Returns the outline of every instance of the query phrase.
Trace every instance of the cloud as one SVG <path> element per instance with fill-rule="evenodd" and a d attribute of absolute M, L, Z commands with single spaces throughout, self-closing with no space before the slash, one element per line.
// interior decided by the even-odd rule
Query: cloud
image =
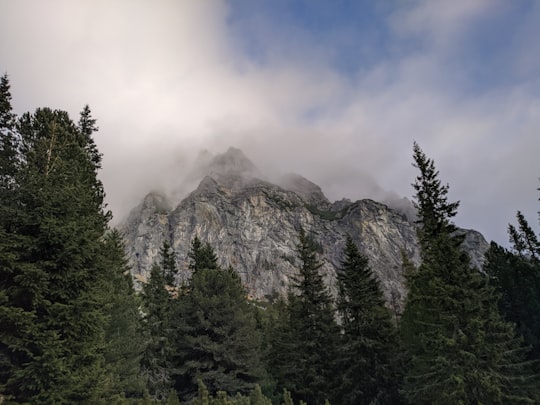
<path fill-rule="evenodd" d="M 21 112 L 45 105 L 65 109 L 75 116 L 85 103 L 89 103 L 100 126 L 96 141 L 104 155 L 103 178 L 110 206 L 120 218 L 150 189 L 174 190 L 189 172 L 190 163 L 203 147 L 219 153 L 231 146 L 241 147 L 262 170 L 300 173 L 318 183 L 331 198 L 381 197 L 381 188 L 410 197 L 415 172 L 411 165 L 412 143 L 416 139 L 440 169 L 442 179 L 451 183 L 451 198 L 463 200 L 458 225 L 476 228 L 500 242 L 506 242 L 505 227 L 519 208 L 530 218 L 535 216 L 540 165 L 538 160 L 540 116 L 540 52 L 533 45 L 539 34 L 540 6 L 523 9 L 497 1 L 478 0 L 405 2 L 391 8 L 371 10 L 378 22 L 365 29 L 348 21 L 344 27 L 334 22 L 325 29 L 302 25 L 302 15 L 283 19 L 255 6 L 246 18 L 232 3 L 218 0 L 181 2 L 172 0 L 62 1 L 0 0 L 0 69 L 10 73 L 15 108 Z M 496 35 L 501 26 L 508 35 Z"/>

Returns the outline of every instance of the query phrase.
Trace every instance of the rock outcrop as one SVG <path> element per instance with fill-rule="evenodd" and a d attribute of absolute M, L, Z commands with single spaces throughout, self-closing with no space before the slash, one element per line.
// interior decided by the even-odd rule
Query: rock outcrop
<path fill-rule="evenodd" d="M 207 160 L 201 172 L 204 176 L 195 190 L 174 206 L 162 195 L 150 193 L 138 207 L 134 209 L 120 227 L 125 236 L 128 255 L 131 260 L 134 278 L 143 283 L 153 263 L 159 260 L 159 250 L 165 240 L 175 249 L 180 270 L 178 282 L 190 277 L 187 254 L 194 235 L 212 245 L 223 266 L 232 266 L 240 275 L 251 296 L 258 299 L 266 299 L 286 292 L 297 271 L 296 246 L 299 231 L 302 227 L 318 243 L 320 256 L 324 263 L 321 269 L 331 290 L 335 292 L 336 272 L 340 264 L 345 235 L 349 234 L 368 258 L 373 269 L 378 276 L 389 303 L 400 306 L 406 293 L 402 271 L 402 251 L 414 262 L 418 263 L 420 255 L 415 233 L 415 225 L 404 213 L 369 199 L 352 202 L 345 199 L 331 204 L 317 185 L 298 175 L 288 175 L 277 185 L 260 179 L 259 171 L 240 150 L 231 148 L 226 153 Z M 480 233 L 468 229 L 464 245 L 471 255 L 475 265 L 480 265 L 488 245 Z"/>

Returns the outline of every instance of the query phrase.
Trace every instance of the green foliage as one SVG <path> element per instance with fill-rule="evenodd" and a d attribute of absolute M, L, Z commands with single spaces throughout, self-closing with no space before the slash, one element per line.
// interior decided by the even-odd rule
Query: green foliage
<path fill-rule="evenodd" d="M 102 183 L 96 178 L 101 156 L 90 153 L 91 131 L 84 134 L 71 120 L 66 112 L 44 108 L 25 114 L 13 125 L 14 116 L 8 111 L 7 81 L 4 77 L 0 87 L 1 99 L 2 139 L 0 159 L 2 183 L 0 261 L 0 361 L 2 368 L 0 375 L 0 390 L 7 399 L 15 402 L 56 403 L 96 402 L 108 395 L 111 368 L 105 365 L 105 331 L 109 314 L 107 302 L 111 299 L 103 294 L 102 287 L 111 280 L 109 262 L 104 251 L 103 240 L 110 214 L 104 210 Z"/>
<path fill-rule="evenodd" d="M 518 211 L 516 216 L 518 221 L 518 228 L 512 225 L 509 225 L 508 230 L 510 236 L 510 240 L 517 255 L 527 258 L 530 261 L 536 264 L 540 264 L 540 241 L 521 212 Z"/>
<path fill-rule="evenodd" d="M 517 229 L 513 226 L 509 225 L 509 234 L 514 249 L 513 253 L 492 242 L 486 256 L 485 272 L 490 276 L 490 282 L 500 295 L 499 306 L 501 313 L 510 321 L 516 324 L 517 332 L 524 337 L 524 342 L 532 347 L 529 358 L 540 360 L 540 247 L 537 237 L 522 214 L 518 212 L 517 217 L 519 225 Z"/>
<path fill-rule="evenodd" d="M 289 294 L 288 303 L 276 321 L 273 336 L 269 362 L 271 372 L 278 382 L 278 386 L 290 390 L 295 398 L 306 401 L 312 405 L 323 404 L 325 399 L 333 393 L 337 342 L 339 331 L 334 318 L 335 313 L 331 296 L 319 271 L 322 263 L 317 260 L 314 242 L 301 230 L 297 249 L 300 266 L 299 276 L 294 285 L 295 290 Z"/>
<path fill-rule="evenodd" d="M 176 257 L 174 251 L 170 245 L 168 241 L 164 241 L 164 242 L 160 250 L 161 262 L 161 267 L 165 284 L 169 286 L 173 286 L 175 282 L 175 277 L 178 271 L 176 264 Z"/>
<path fill-rule="evenodd" d="M 218 267 L 217 258 L 213 249 L 211 245 L 207 242 L 203 244 L 196 235 L 192 242 L 190 251 L 188 252 L 188 256 L 190 260 L 189 268 L 195 273 L 199 270 L 204 269 L 217 269 Z"/>
<path fill-rule="evenodd" d="M 242 395 L 238 393 L 233 397 L 231 399 L 225 391 L 218 391 L 214 397 L 209 392 L 205 384 L 199 378 L 198 383 L 198 390 L 197 395 L 190 403 L 193 405 L 272 405 L 272 402 L 266 397 L 262 393 L 258 384 L 249 395 Z"/>
<path fill-rule="evenodd" d="M 135 294 L 124 247 L 122 237 L 118 231 L 114 230 L 106 235 L 103 246 L 107 265 L 110 270 L 109 275 L 110 279 L 102 288 L 109 302 L 108 309 L 108 322 L 105 329 L 105 340 L 106 344 L 104 353 L 106 365 L 110 370 L 110 389 L 111 395 L 121 394 L 126 398 L 141 398 L 144 391 L 144 382 L 141 378 L 140 363 L 144 347 L 140 311 L 140 298 Z"/>
<path fill-rule="evenodd" d="M 231 269 L 209 268 L 201 268 L 201 263 L 208 263 L 207 258 L 216 258 L 212 248 L 203 255 L 198 255 L 204 248 L 194 240 L 191 254 L 194 272 L 185 293 L 180 295 L 175 301 L 174 318 L 176 340 L 174 346 L 175 386 L 183 401 L 191 399 L 197 391 L 197 380 L 201 379 L 213 395 L 219 391 L 233 394 L 237 392 L 245 394 L 250 392 L 261 377 L 259 349 L 260 345 L 260 338 L 257 332 L 253 308 L 248 304 L 246 292 L 237 273 Z M 209 260 L 210 264 L 215 264 L 216 260 Z"/>
<path fill-rule="evenodd" d="M 417 192 L 416 202 L 419 212 L 419 226 L 418 235 L 422 252 L 422 262 L 419 268 L 408 275 L 407 280 L 409 292 L 402 320 L 403 343 L 408 351 L 408 358 L 403 394 L 412 403 L 438 403 L 442 404 L 473 403 L 503 404 L 508 403 L 534 403 L 536 398 L 531 374 L 523 360 L 523 350 L 511 324 L 504 322 L 498 312 L 496 295 L 484 276 L 476 269 L 471 268 L 469 257 L 460 250 L 461 239 L 452 234 L 455 228 L 450 220 L 456 213 L 458 203 L 448 203 L 446 196 L 449 186 L 441 186 L 433 161 L 427 158 L 415 143 L 414 152 L 415 164 L 421 172 L 414 185 Z"/>
<path fill-rule="evenodd" d="M 168 243 L 164 242 L 161 251 L 161 266 L 155 263 L 152 267 L 149 280 L 143 287 L 144 321 L 146 331 L 147 341 L 142 360 L 142 371 L 147 383 L 147 388 L 154 399 L 162 401 L 166 399 L 173 384 L 171 376 L 171 363 L 173 334 L 171 320 L 171 311 L 173 300 L 170 288 L 176 273 L 176 261 Z"/>
<path fill-rule="evenodd" d="M 378 281 L 370 268 L 367 257 L 361 254 L 351 237 L 347 236 L 341 268 L 338 274 L 338 283 L 339 293 L 337 303 L 337 308 L 341 317 L 341 325 L 342 329 L 339 358 L 340 362 L 337 394 L 340 404 L 398 403 L 397 391 L 399 380 L 397 372 L 398 342 L 396 331 L 389 312 L 385 305 L 383 294 Z"/>

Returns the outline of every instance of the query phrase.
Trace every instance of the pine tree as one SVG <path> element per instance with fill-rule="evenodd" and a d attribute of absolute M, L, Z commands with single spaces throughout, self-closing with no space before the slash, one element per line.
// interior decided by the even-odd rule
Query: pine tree
<path fill-rule="evenodd" d="M 476 269 L 472 268 L 467 254 L 460 249 L 462 238 L 455 234 L 451 218 L 456 214 L 458 203 L 447 203 L 448 186 L 442 186 L 432 160 L 427 158 L 416 143 L 414 149 L 415 166 L 421 171 L 414 184 L 419 220 L 418 238 L 420 243 L 422 263 L 416 271 L 409 275 L 407 281 L 409 289 L 402 325 L 404 343 L 409 355 L 403 392 L 408 401 L 415 404 L 432 403 L 446 404 L 467 403 L 485 403 L 494 404 L 517 403 L 534 403 L 536 393 L 526 385 L 531 375 L 522 362 L 524 352 L 511 324 L 503 321 L 498 311 L 496 295 L 484 276 Z"/>
<path fill-rule="evenodd" d="M 490 282 L 501 296 L 499 307 L 506 319 L 516 324 L 518 333 L 523 336 L 526 344 L 532 347 L 529 358 L 540 360 L 540 243 L 536 235 L 521 212 L 517 212 L 518 227 L 509 224 L 508 231 L 513 249 L 510 251 L 492 242 L 489 250 L 486 255 L 486 263 L 484 269 L 490 277 Z"/>
<path fill-rule="evenodd" d="M 17 170 L 19 162 L 18 147 L 19 140 L 15 129 L 16 123 L 16 116 L 12 111 L 10 85 L 8 77 L 6 74 L 0 78 L 0 184 L 1 200 L 5 203 L 11 200 L 5 193 L 12 189 L 15 185 L 15 174 Z"/>
<path fill-rule="evenodd" d="M 26 315 L 28 324 L 32 321 L 30 314 L 25 314 L 10 306 L 12 301 L 11 292 L 14 281 L 18 258 L 15 248 L 23 236 L 16 237 L 16 220 L 18 216 L 18 186 L 16 177 L 20 155 L 18 151 L 20 138 L 15 137 L 15 115 L 12 111 L 9 78 L 5 75 L 0 78 L 0 393 L 4 391 L 2 387 L 14 372 L 15 365 L 11 358 L 12 352 L 10 340 L 12 335 L 11 328 L 15 328 L 17 322 L 22 322 L 22 317 Z"/>
<path fill-rule="evenodd" d="M 105 303 L 100 287 L 108 274 L 101 252 L 102 239 L 111 215 L 104 209 L 102 184 L 97 178 L 97 165 L 88 152 L 88 139 L 71 120 L 66 112 L 44 108 L 22 115 L 17 125 L 15 170 L 10 178 L 9 202 L 3 207 L 9 207 L 10 217 L 1 225 L 10 264 L 2 269 L 1 353 L 2 361 L 8 359 L 8 372 L 2 376 L 0 391 L 8 398 L 18 402 L 51 403 L 97 401 L 106 391 L 103 349 L 106 320 Z"/>
<path fill-rule="evenodd" d="M 188 254 L 190 261 L 189 267 L 194 273 L 199 270 L 204 269 L 217 269 L 218 267 L 217 257 L 211 245 L 207 242 L 203 244 L 197 236 L 195 236 L 191 244 L 191 248 Z"/>
<path fill-rule="evenodd" d="M 164 280 L 166 284 L 170 288 L 174 287 L 175 282 L 175 278 L 178 271 L 176 264 L 176 258 L 175 253 L 168 241 L 164 241 L 160 251 L 161 261 L 161 266 L 163 273 Z"/>
<path fill-rule="evenodd" d="M 174 254 L 170 250 L 170 245 L 166 241 L 161 248 L 161 265 L 156 263 L 152 267 L 149 280 L 143 287 L 144 322 L 146 330 L 147 341 L 142 360 L 142 370 L 147 383 L 148 390 L 155 400 L 165 401 L 173 384 L 171 376 L 171 355 L 172 339 L 171 310 L 173 297 L 168 288 L 176 273 Z"/>
<path fill-rule="evenodd" d="M 195 258 L 193 264 L 194 273 L 186 290 L 175 300 L 174 319 L 176 340 L 174 358 L 175 386 L 183 402 L 189 400 L 197 393 L 197 380 L 201 379 L 212 394 L 222 391 L 232 394 L 237 392 L 247 394 L 254 388 L 261 376 L 259 351 L 260 339 L 257 333 L 253 310 L 247 300 L 247 294 L 237 273 L 233 269 L 203 268 L 196 254 L 197 244 L 192 244 L 191 257 Z M 202 263 L 207 263 L 206 257 L 216 257 L 212 249 L 203 256 Z M 211 259 L 210 264 L 214 265 L 215 261 Z"/>
<path fill-rule="evenodd" d="M 398 343 L 395 327 L 385 303 L 380 284 L 370 267 L 367 257 L 361 254 L 351 237 L 347 235 L 341 269 L 338 273 L 338 293 L 337 308 L 341 317 L 342 337 L 340 346 L 339 389 L 339 404 L 347 404 L 398 403 L 397 389 L 398 379 L 397 373 Z"/>
<path fill-rule="evenodd" d="M 103 245 L 107 267 L 110 269 L 108 282 L 102 287 L 106 298 L 109 302 L 108 309 L 108 320 L 105 332 L 105 364 L 110 373 L 110 385 L 109 390 L 112 396 L 121 396 L 125 398 L 141 398 L 144 391 L 144 382 L 141 377 L 140 363 L 144 347 L 140 311 L 140 299 L 135 293 L 128 263 L 126 256 L 122 237 L 117 230 L 113 230 L 106 235 Z"/>
<path fill-rule="evenodd" d="M 315 405 L 324 403 L 326 399 L 332 396 L 335 383 L 336 352 L 339 332 L 335 319 L 333 300 L 319 270 L 322 264 L 317 258 L 315 242 L 301 230 L 297 250 L 300 263 L 299 276 L 295 281 L 294 288 L 289 295 L 286 308 L 276 325 L 270 357 L 271 372 L 278 381 L 278 385 L 291 391 L 294 398 Z"/>

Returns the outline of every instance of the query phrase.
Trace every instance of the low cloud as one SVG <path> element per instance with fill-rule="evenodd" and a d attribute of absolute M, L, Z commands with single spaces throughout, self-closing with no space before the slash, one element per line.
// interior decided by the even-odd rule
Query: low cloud
<path fill-rule="evenodd" d="M 346 71 L 335 67 L 336 53 L 347 29 L 318 43 L 307 31 L 291 25 L 278 25 L 261 15 L 256 16 L 257 25 L 246 23 L 240 28 L 231 23 L 232 3 L 217 0 L 198 2 L 127 0 L 117 1 L 17 0 L 0 0 L 0 69 L 10 74 L 15 108 L 20 113 L 44 105 L 68 110 L 73 116 L 88 102 L 101 128 L 96 140 L 104 156 L 103 178 L 110 207 L 118 218 L 125 215 L 149 189 L 175 190 L 189 172 L 192 162 L 202 148 L 219 154 L 231 146 L 240 147 L 264 172 L 298 172 L 321 186 L 330 199 L 380 197 L 385 190 L 410 198 L 415 171 L 411 165 L 413 140 L 418 141 L 428 155 L 434 157 L 443 181 L 451 183 L 451 198 L 463 201 L 457 225 L 479 229 L 490 239 L 506 243 L 505 229 L 517 209 L 523 210 L 533 223 L 536 215 L 540 141 L 540 81 L 540 53 L 534 45 L 539 32 L 540 7 L 535 6 L 524 15 L 513 46 L 504 62 L 505 79 L 491 84 L 473 83 L 480 66 L 490 74 L 467 43 L 480 25 L 501 18 L 505 2 L 482 1 L 410 2 L 380 16 L 390 38 L 387 52 L 378 57 L 370 50 L 372 59 Z M 254 34 L 258 39 L 256 52 L 247 52 L 240 36 Z M 357 41 L 359 50 L 370 49 L 369 38 L 348 38 L 348 46 Z"/>

